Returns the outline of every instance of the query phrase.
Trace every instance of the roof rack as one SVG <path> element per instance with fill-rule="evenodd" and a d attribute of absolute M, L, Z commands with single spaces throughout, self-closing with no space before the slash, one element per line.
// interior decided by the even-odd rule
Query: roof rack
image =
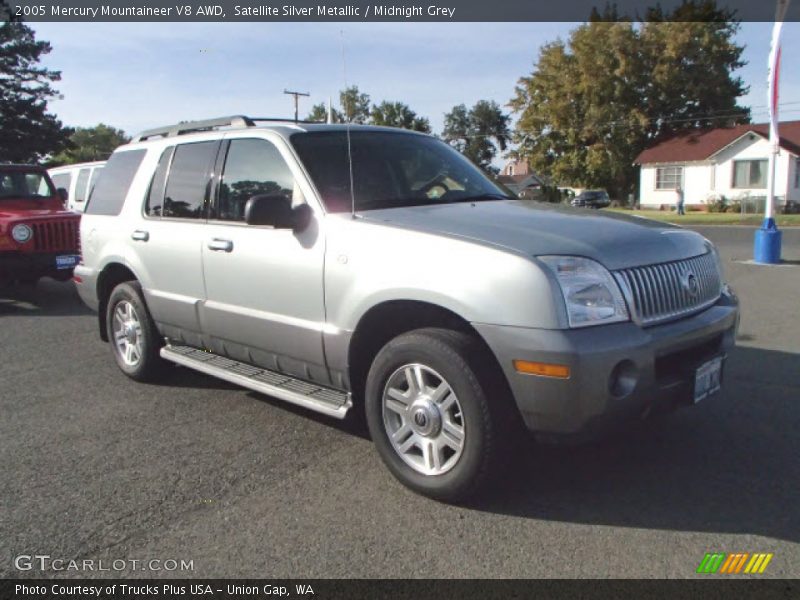
<path fill-rule="evenodd" d="M 133 138 L 132 142 L 144 141 L 156 137 L 172 137 L 190 133 L 206 131 L 227 127 L 236 129 L 241 128 L 254 127 L 257 122 L 265 122 L 315 123 L 312 121 L 296 121 L 290 118 L 249 117 L 241 115 L 230 116 L 204 120 L 190 121 L 168 126 L 143 131 Z"/>

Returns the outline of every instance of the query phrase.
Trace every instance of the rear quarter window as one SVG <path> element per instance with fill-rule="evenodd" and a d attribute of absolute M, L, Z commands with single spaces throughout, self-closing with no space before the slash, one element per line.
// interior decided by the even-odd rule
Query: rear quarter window
<path fill-rule="evenodd" d="M 64 173 L 56 174 L 51 176 L 51 180 L 56 188 L 62 188 L 66 190 L 70 190 L 71 178 L 71 173 L 67 172 L 68 173 Z"/>
<path fill-rule="evenodd" d="M 104 167 L 103 174 L 98 180 L 92 191 L 86 210 L 86 214 L 113 216 L 120 215 L 129 188 L 146 153 L 144 149 L 114 153 Z"/>

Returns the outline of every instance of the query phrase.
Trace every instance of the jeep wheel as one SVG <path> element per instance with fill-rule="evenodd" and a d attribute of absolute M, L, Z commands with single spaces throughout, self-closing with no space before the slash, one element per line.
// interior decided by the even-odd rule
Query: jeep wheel
<path fill-rule="evenodd" d="M 485 360 L 474 338 L 459 332 L 441 329 L 420 329 L 399 336 L 391 341 L 378 353 L 369 372 L 366 388 L 366 415 L 371 436 L 381 457 L 389 469 L 403 484 L 420 493 L 444 501 L 462 501 L 479 491 L 487 479 L 503 439 L 498 430 L 505 421 L 502 414 L 503 398 L 497 398 L 496 406 L 491 406 L 484 388 L 486 377 L 478 377 Z"/>
<path fill-rule="evenodd" d="M 138 381 L 153 381 L 162 373 L 165 362 L 160 358 L 159 351 L 162 344 L 161 338 L 144 303 L 140 285 L 136 282 L 126 282 L 116 286 L 110 296 L 107 307 L 106 320 L 111 348 L 118 365 L 125 374 Z"/>

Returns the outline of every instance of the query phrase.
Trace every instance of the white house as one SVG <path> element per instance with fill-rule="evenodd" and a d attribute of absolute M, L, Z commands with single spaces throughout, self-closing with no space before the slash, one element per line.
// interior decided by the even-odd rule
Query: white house
<path fill-rule="evenodd" d="M 663 205 L 674 205 L 676 201 L 675 189 L 680 186 L 684 191 L 686 205 L 699 205 L 723 196 L 729 201 L 766 197 L 768 156 L 770 151 L 767 124 L 754 124 L 684 133 L 648 148 L 637 157 L 635 163 L 641 166 L 639 200 L 642 208 L 657 208 Z M 788 201 L 800 202 L 800 121 L 788 121 L 779 124 L 780 151 L 777 157 L 775 188 L 776 204 L 783 205 Z"/>

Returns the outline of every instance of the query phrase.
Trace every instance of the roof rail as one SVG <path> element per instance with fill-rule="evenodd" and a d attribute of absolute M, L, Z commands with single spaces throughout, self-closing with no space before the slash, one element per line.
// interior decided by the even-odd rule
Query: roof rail
<path fill-rule="evenodd" d="M 233 116 L 195 121 L 191 121 L 169 126 L 156 128 L 144 131 L 137 135 L 131 142 L 136 142 L 143 141 L 155 137 L 172 137 L 193 132 L 206 131 L 223 127 L 242 128 L 254 126 L 254 121 L 246 116 L 238 115 Z"/>
<path fill-rule="evenodd" d="M 156 137 L 172 137 L 184 134 L 211 130 L 224 127 L 239 128 L 253 127 L 258 122 L 314 123 L 314 121 L 296 121 L 290 118 L 249 117 L 241 115 L 232 116 L 203 120 L 185 122 L 174 125 L 156 128 L 144 131 L 133 138 L 131 142 L 137 142 Z"/>

